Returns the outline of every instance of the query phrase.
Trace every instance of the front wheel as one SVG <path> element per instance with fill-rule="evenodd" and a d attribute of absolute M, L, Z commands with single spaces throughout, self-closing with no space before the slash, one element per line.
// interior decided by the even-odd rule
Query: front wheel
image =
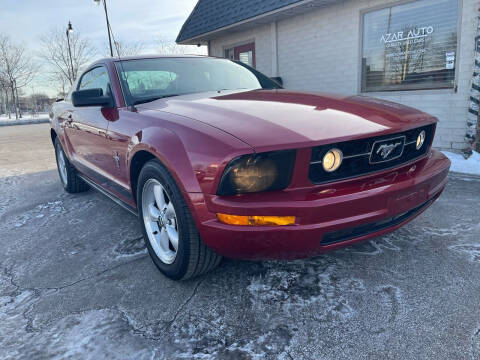
<path fill-rule="evenodd" d="M 158 269 L 166 276 L 174 280 L 185 280 L 205 273 L 216 267 L 221 262 L 221 257 L 208 248 L 202 241 L 196 227 L 187 204 L 173 178 L 159 161 L 153 159 L 143 167 L 139 176 L 137 191 L 137 201 L 139 212 L 139 216 L 146 244 L 151 257 Z"/>

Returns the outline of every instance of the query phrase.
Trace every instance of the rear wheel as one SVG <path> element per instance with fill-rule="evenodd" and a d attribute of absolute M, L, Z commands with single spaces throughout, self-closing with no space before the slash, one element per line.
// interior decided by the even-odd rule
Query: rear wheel
<path fill-rule="evenodd" d="M 57 166 L 61 182 L 65 190 L 70 193 L 76 193 L 83 192 L 89 189 L 88 185 L 84 181 L 78 177 L 76 170 L 70 163 L 66 155 L 63 150 L 61 143 L 57 137 L 55 140 L 55 150 Z"/>
<path fill-rule="evenodd" d="M 205 246 L 200 237 L 186 202 L 174 180 L 162 164 L 156 160 L 152 160 L 143 167 L 139 176 L 137 191 L 137 202 L 139 210 L 139 216 L 144 236 L 148 250 L 155 264 L 162 273 L 173 280 L 183 280 L 198 276 L 216 267 L 222 258 Z"/>

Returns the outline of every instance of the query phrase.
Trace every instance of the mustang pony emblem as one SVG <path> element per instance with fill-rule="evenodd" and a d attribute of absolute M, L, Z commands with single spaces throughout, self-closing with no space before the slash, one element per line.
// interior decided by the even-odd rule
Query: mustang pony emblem
<path fill-rule="evenodd" d="M 398 147 L 402 145 L 402 142 L 398 142 L 394 144 L 384 144 L 382 145 L 378 148 L 376 153 L 380 155 L 383 159 L 387 159 L 390 154 Z"/>
<path fill-rule="evenodd" d="M 115 162 L 117 168 L 119 169 L 120 167 L 120 159 L 119 155 L 117 151 L 115 151 L 113 158 Z"/>

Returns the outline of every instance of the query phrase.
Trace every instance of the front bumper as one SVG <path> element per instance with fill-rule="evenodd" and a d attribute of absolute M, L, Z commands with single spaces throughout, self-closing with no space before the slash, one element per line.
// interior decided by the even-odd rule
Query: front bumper
<path fill-rule="evenodd" d="M 393 231 L 410 221 L 429 207 L 438 197 L 446 185 L 450 162 L 444 155 L 434 149 L 428 157 L 410 165 L 365 177 L 331 184 L 302 189 L 227 197 L 208 196 L 201 200 L 192 194 L 192 201 L 200 234 L 205 244 L 215 251 L 227 257 L 249 259 L 293 259 L 313 256 Z M 215 213 L 223 213 L 237 215 L 259 215 L 296 216 L 296 225 L 292 226 L 251 227 L 226 225 L 216 219 Z"/>

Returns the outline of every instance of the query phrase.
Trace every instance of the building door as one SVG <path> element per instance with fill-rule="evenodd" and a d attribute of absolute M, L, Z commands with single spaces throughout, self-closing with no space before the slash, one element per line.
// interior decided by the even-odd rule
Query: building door
<path fill-rule="evenodd" d="M 255 46 L 255 42 L 243 45 L 228 49 L 225 50 L 225 57 L 230 59 L 239 61 L 248 65 L 254 68 L 256 67 Z"/>

